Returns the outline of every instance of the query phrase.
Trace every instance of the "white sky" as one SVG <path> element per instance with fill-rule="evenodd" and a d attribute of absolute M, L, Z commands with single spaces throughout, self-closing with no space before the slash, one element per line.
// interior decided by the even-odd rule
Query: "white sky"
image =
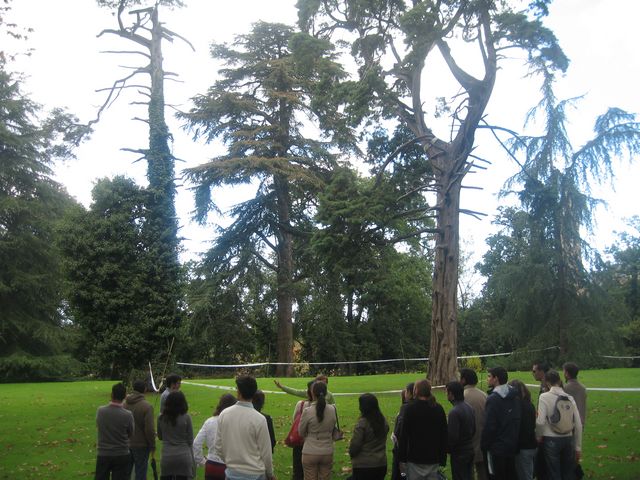
<path fill-rule="evenodd" d="M 65 107 L 85 121 L 91 120 L 104 97 L 95 90 L 107 87 L 124 73 L 118 65 L 136 65 L 137 58 L 99 53 L 105 50 L 133 49 L 131 45 L 113 36 L 95 37 L 103 28 L 116 28 L 115 19 L 106 9 L 99 9 L 92 0 L 14 0 L 8 20 L 34 28 L 27 45 L 36 49 L 31 57 L 22 57 L 12 68 L 28 75 L 27 92 L 31 98 L 47 107 Z M 558 98 L 586 95 L 571 118 L 570 132 L 577 148 L 588 138 L 596 116 L 612 105 L 633 112 L 640 112 L 640 95 L 636 92 L 640 81 L 640 57 L 637 52 L 636 22 L 640 15 L 640 3 L 636 0 L 563 0 L 557 2 L 546 22 L 556 34 L 571 63 L 567 75 L 558 83 Z M 209 55 L 209 43 L 228 41 L 236 34 L 246 33 L 254 21 L 261 20 L 293 24 L 296 19 L 295 0 L 236 0 L 232 2 L 208 0 L 188 0 L 186 9 L 161 11 L 161 20 L 172 30 L 189 39 L 196 49 L 195 53 L 184 43 L 164 44 L 165 70 L 179 73 L 182 83 L 166 83 L 166 101 L 187 110 L 190 97 L 203 91 L 216 80 L 216 65 Z M 145 107 L 129 105 L 138 97 L 124 96 L 105 113 L 92 138 L 77 151 L 77 159 L 57 168 L 58 177 L 73 196 L 88 207 L 94 181 L 100 177 L 126 174 L 145 184 L 145 162 L 132 163 L 137 157 L 119 149 L 146 147 L 147 125 L 131 119 L 145 116 Z M 462 218 L 462 237 L 471 243 L 475 261 L 485 250 L 484 238 L 492 231 L 491 218 L 497 206 L 496 193 L 514 169 L 513 163 L 505 157 L 488 136 L 477 136 L 478 153 L 494 162 L 489 170 L 467 178 L 464 184 L 484 187 L 483 191 L 463 191 L 462 207 L 486 212 L 490 216 L 481 222 L 471 218 Z M 524 72 L 518 60 L 503 64 L 487 113 L 489 122 L 522 132 L 525 112 L 540 99 L 536 85 L 522 78 Z M 625 228 L 621 219 L 639 213 L 636 191 L 640 175 L 640 164 L 630 167 L 625 163 L 617 169 L 616 192 L 606 188 L 597 192 L 609 201 L 609 208 L 597 211 L 598 231 L 592 241 L 600 250 L 613 241 L 613 231 Z M 212 227 L 199 227 L 189 220 L 194 198 L 185 186 L 179 185 L 176 205 L 184 238 L 184 259 L 191 258 L 206 248 L 202 241 L 212 238 Z M 167 116 L 174 139 L 174 155 L 186 162 L 176 164 L 177 173 L 186 166 L 198 165 L 214 155 L 214 147 L 194 144 L 167 110 Z M 218 201 L 222 205 L 235 203 L 235 191 L 227 190 Z"/>

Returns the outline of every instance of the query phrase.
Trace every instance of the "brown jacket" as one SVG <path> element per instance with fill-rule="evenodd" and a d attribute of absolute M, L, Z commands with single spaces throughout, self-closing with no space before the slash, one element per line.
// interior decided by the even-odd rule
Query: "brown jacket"
<path fill-rule="evenodd" d="M 483 456 L 480 447 L 480 440 L 482 431 L 484 427 L 484 415 L 485 405 L 487 397 L 486 393 L 471 385 L 465 385 L 464 390 L 464 397 L 465 403 L 469 404 L 474 410 L 476 426 L 472 442 L 474 449 L 474 462 L 478 463 L 483 461 Z"/>
<path fill-rule="evenodd" d="M 125 408 L 132 412 L 134 418 L 135 428 L 134 433 L 130 440 L 130 448 L 149 448 L 155 451 L 155 430 L 154 423 L 155 423 L 153 407 L 145 398 L 143 393 L 135 392 L 128 395 L 124 403 Z"/>

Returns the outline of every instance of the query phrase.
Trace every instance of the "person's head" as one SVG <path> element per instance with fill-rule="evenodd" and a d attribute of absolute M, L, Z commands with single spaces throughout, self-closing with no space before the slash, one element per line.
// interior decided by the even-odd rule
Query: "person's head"
<path fill-rule="evenodd" d="M 514 387 L 520 399 L 527 403 L 531 403 L 531 395 L 526 385 L 522 381 L 515 379 L 509 382 L 510 386 Z"/>
<path fill-rule="evenodd" d="M 260 412 L 264 406 L 266 398 L 264 393 L 263 391 L 258 389 L 255 393 L 252 398 L 252 403 L 254 407 L 254 409 Z"/>
<path fill-rule="evenodd" d="M 126 396 L 126 389 L 124 385 L 120 382 L 112 386 L 111 394 L 111 398 L 113 402 L 120 403 L 122 403 Z"/>
<path fill-rule="evenodd" d="M 188 412 L 188 405 L 183 392 L 177 390 L 171 392 L 167 397 L 164 403 L 164 409 L 161 415 L 166 422 L 167 419 L 175 426 L 177 417 Z"/>
<path fill-rule="evenodd" d="M 146 384 L 144 381 L 140 380 L 136 380 L 133 384 L 133 390 L 136 392 L 144 394 L 146 390 Z"/>
<path fill-rule="evenodd" d="M 323 382 L 326 385 L 328 385 L 328 376 L 324 374 L 318 374 L 315 379 L 315 381 L 319 382 Z"/>
<path fill-rule="evenodd" d="M 538 360 L 533 363 L 532 368 L 532 374 L 535 379 L 536 380 L 541 382 L 545 380 L 545 373 L 549 370 L 549 366 L 544 362 Z"/>
<path fill-rule="evenodd" d="M 555 370 L 548 370 L 545 374 L 545 375 L 544 379 L 549 388 L 553 386 L 561 386 L 562 384 L 559 373 Z"/>
<path fill-rule="evenodd" d="M 171 374 L 166 377 L 166 388 L 170 390 L 171 391 L 177 391 L 180 389 L 181 385 L 181 376 L 176 374 Z"/>
<path fill-rule="evenodd" d="M 411 382 L 406 385 L 405 389 L 401 392 L 402 398 L 403 403 L 406 403 L 410 401 L 415 397 L 413 397 L 414 387 L 414 382 Z"/>
<path fill-rule="evenodd" d="M 237 400 L 232 394 L 226 393 L 221 396 L 217 405 L 213 413 L 213 416 L 217 416 L 228 407 L 235 405 Z"/>
<path fill-rule="evenodd" d="M 478 377 L 475 371 L 469 368 L 462 368 L 460 371 L 460 383 L 464 386 L 468 385 L 473 386 L 477 385 L 478 381 Z"/>
<path fill-rule="evenodd" d="M 239 397 L 240 400 L 251 401 L 257 390 L 257 383 L 256 379 L 252 376 L 248 375 L 241 375 L 236 378 L 236 384 Z"/>
<path fill-rule="evenodd" d="M 324 417 L 324 412 L 326 407 L 326 403 L 327 385 L 320 381 L 315 381 L 312 386 L 312 395 L 313 399 L 316 403 L 316 416 L 319 422 L 322 422 Z"/>
<path fill-rule="evenodd" d="M 386 435 L 385 428 L 385 419 L 379 407 L 378 399 L 374 394 L 366 393 L 359 397 L 359 408 L 361 416 L 367 420 L 371 426 L 376 437 Z"/>
<path fill-rule="evenodd" d="M 576 379 L 577 379 L 579 371 L 579 367 L 575 363 L 571 362 L 566 362 L 563 366 L 563 371 L 565 379 L 565 380 Z"/>
<path fill-rule="evenodd" d="M 499 366 L 488 369 L 488 383 L 491 387 L 495 388 L 499 385 L 503 385 L 507 383 L 508 379 L 508 374 L 505 368 L 500 366 Z"/>
<path fill-rule="evenodd" d="M 464 387 L 460 382 L 456 381 L 452 381 L 447 383 L 446 387 L 447 397 L 450 402 L 457 402 L 464 401 Z"/>
<path fill-rule="evenodd" d="M 421 400 L 428 400 L 435 403 L 435 399 L 431 393 L 431 386 L 430 382 L 426 379 L 422 379 L 415 382 L 413 396 L 414 394 L 414 399 Z"/>

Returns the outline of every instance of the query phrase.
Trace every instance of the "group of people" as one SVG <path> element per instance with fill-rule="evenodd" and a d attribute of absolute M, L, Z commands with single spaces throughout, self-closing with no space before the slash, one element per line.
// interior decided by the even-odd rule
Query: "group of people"
<path fill-rule="evenodd" d="M 528 387 L 519 380 L 508 381 L 507 371 L 500 366 L 488 370 L 489 395 L 477 388 L 478 378 L 473 370 L 461 369 L 460 380 L 446 384 L 447 399 L 453 405 L 447 416 L 433 394 L 428 380 L 422 379 L 408 385 L 402 392 L 402 402 L 391 437 L 393 448 L 391 480 L 438 480 L 440 468 L 449 458 L 453 480 L 465 480 L 484 479 L 527 480 L 532 479 L 573 480 L 579 458 L 586 411 L 586 391 L 577 380 L 578 368 L 574 363 L 564 364 L 564 389 L 558 373 L 537 361 L 533 369 L 534 376 L 541 384 L 537 409 L 533 405 Z M 135 382 L 129 396 L 121 383 L 113 386 L 110 404 L 97 409 L 98 439 L 96 479 L 129 479 L 134 471 L 136 480 L 146 479 L 149 457 L 154 458 L 156 436 L 162 441 L 161 476 L 163 480 L 194 479 L 197 464 L 205 466 L 205 480 L 275 480 L 272 455 L 276 442 L 272 419 L 261 412 L 266 399 L 253 376 L 243 375 L 236 377 L 236 395 L 222 394 L 211 418 L 206 420 L 195 437 L 186 399 L 180 390 L 181 377 L 169 374 L 160 402 L 160 413 L 156 424 L 152 405 L 144 399 L 145 382 Z M 292 448 L 293 480 L 323 480 L 331 478 L 335 440 L 342 437 L 334 397 L 328 390 L 328 377 L 320 375 L 303 390 L 292 389 L 275 380 L 276 385 L 287 393 L 304 397 L 294 407 L 293 424 L 303 441 Z M 352 461 L 352 480 L 383 480 L 387 473 L 387 439 L 390 428 L 375 395 L 366 393 L 359 397 L 360 415 L 353 429 L 348 449 Z"/>

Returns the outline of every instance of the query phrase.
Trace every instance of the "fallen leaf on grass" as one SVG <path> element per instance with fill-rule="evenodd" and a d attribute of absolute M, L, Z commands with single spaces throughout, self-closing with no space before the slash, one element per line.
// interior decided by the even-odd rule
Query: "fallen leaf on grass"
<path fill-rule="evenodd" d="M 608 448 L 608 446 L 606 445 L 597 445 L 596 449 L 597 448 L 601 449 Z"/>

